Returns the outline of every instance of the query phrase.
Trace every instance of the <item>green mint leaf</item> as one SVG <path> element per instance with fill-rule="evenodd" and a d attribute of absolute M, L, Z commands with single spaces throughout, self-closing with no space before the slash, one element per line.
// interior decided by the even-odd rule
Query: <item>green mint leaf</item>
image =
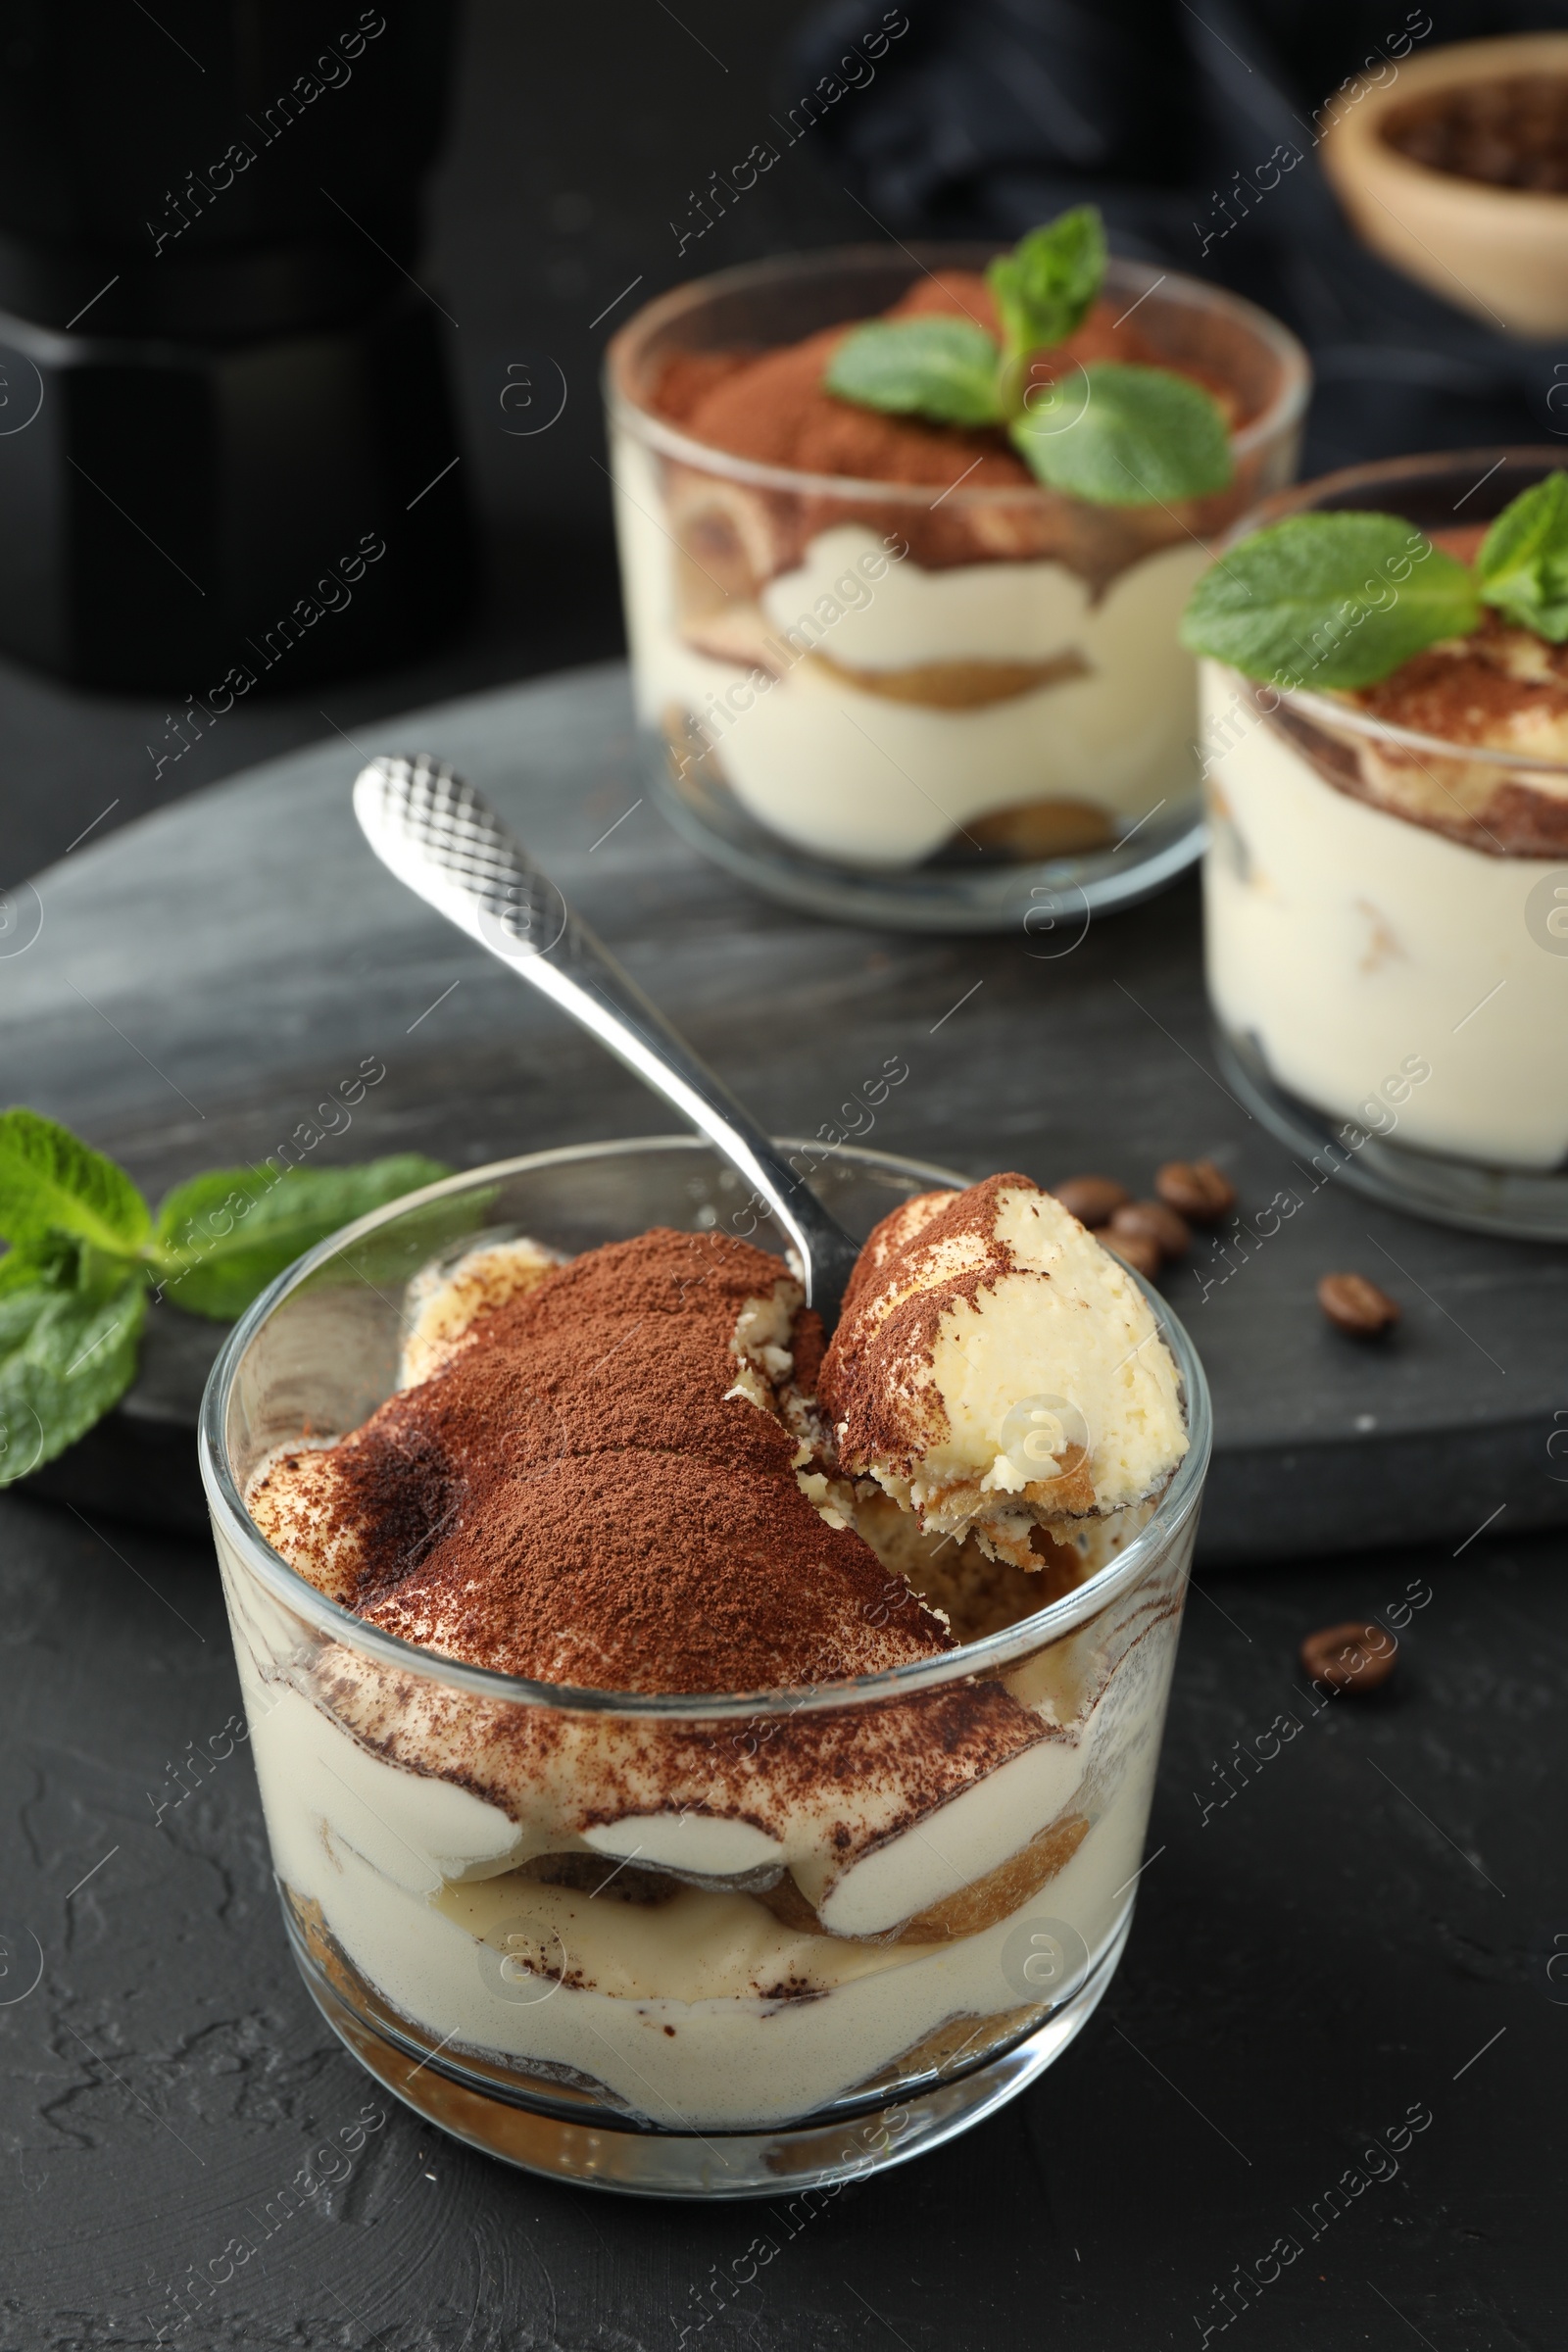
<path fill-rule="evenodd" d="M 1094 503 L 1120 506 L 1161 505 L 1197 497 L 1227 487 L 1233 473 L 1228 431 L 1218 405 L 1200 385 L 1163 368 L 1102 362 L 1068 374 L 1045 397 L 1037 399 L 1009 427 L 1012 442 L 1038 478 L 1049 486 Z"/>
<path fill-rule="evenodd" d="M 920 415 L 945 423 L 982 425 L 1000 420 L 997 389 L 998 346 L 983 329 L 964 318 L 931 316 L 906 319 L 869 321 L 849 335 L 835 350 L 823 379 L 825 390 L 858 405 L 892 413 Z"/>
<path fill-rule="evenodd" d="M 0 1488 L 12 1483 L 75 1443 L 116 1401 L 134 1378 L 139 1336 L 148 1306 L 141 1271 L 121 1269 L 80 1286 L 42 1279 L 0 1287 Z"/>
<path fill-rule="evenodd" d="M 1479 551 L 1476 567 L 1483 601 L 1503 612 L 1508 619 L 1553 643 L 1568 641 L 1568 475 L 1559 469 L 1514 498 L 1493 523 Z"/>
<path fill-rule="evenodd" d="M 233 1320 L 270 1283 L 307 1250 L 355 1219 L 452 1172 L 445 1163 L 411 1152 L 343 1168 L 288 1168 L 279 1177 L 268 1169 L 237 1168 L 201 1175 L 172 1192 L 161 1204 L 151 1258 L 162 1275 L 165 1296 L 189 1312 L 221 1321 Z"/>
<path fill-rule="evenodd" d="M 1099 294 L 1104 273 L 1106 250 L 1102 220 L 1097 208 L 1086 205 L 1067 212 L 1049 224 L 1029 232 L 1008 255 L 996 258 L 987 269 L 987 280 L 1003 322 L 1004 352 L 1010 360 L 1061 344 L 1082 321 Z"/>
<path fill-rule="evenodd" d="M 150 1233 L 151 1219 L 147 1203 L 128 1176 L 116 1163 L 82 1143 L 66 1128 L 30 1110 L 19 1107 L 0 1112 L 0 1236 L 16 1247 L 41 1243 L 47 1235 L 69 1235 L 111 1256 L 133 1256 Z"/>
<path fill-rule="evenodd" d="M 1468 634 L 1479 624 L 1481 609 L 1474 575 L 1406 521 L 1382 514 L 1342 512 L 1294 515 L 1252 534 L 1232 549 L 1196 583 L 1179 631 L 1187 649 L 1218 659 L 1252 677 L 1286 687 L 1353 689 L 1385 678 L 1411 657 L 1443 639 Z"/>
<path fill-rule="evenodd" d="M 10 1247 L 0 1257 L 0 1293 L 36 1284 L 71 1285 L 78 1281 L 83 1253 L 80 1245 L 63 1236 L 49 1236 L 37 1241 Z"/>

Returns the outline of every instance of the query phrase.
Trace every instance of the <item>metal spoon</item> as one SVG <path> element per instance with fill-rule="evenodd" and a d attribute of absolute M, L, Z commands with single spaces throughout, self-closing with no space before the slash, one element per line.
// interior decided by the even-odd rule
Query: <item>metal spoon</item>
<path fill-rule="evenodd" d="M 604 948 L 476 791 L 447 767 L 421 756 L 416 759 L 378 758 L 361 771 L 354 786 L 354 811 L 370 847 L 400 881 L 563 1008 L 706 1137 L 764 1202 L 798 1250 L 808 1300 L 832 1329 L 859 1246 L 830 1214 L 763 1131 Z"/>

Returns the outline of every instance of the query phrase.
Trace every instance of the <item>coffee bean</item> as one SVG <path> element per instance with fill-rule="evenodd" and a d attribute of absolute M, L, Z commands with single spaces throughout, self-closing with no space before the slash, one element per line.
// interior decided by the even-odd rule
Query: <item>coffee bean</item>
<path fill-rule="evenodd" d="M 1214 1222 L 1232 1210 L 1238 1198 L 1234 1187 L 1210 1159 L 1193 1162 L 1173 1161 L 1161 1165 L 1155 1176 L 1155 1191 L 1161 1200 L 1190 1221 Z"/>
<path fill-rule="evenodd" d="M 1052 1188 L 1056 1199 L 1087 1227 L 1094 1229 L 1106 1223 L 1116 1209 L 1132 1198 L 1126 1187 L 1110 1179 L 1096 1175 L 1082 1175 L 1067 1179 Z"/>
<path fill-rule="evenodd" d="M 1393 1634 L 1380 1623 L 1350 1620 L 1319 1631 L 1303 1639 L 1298 1653 L 1302 1668 L 1310 1679 L 1340 1690 L 1360 1693 L 1377 1688 L 1390 1679 L 1399 1647 Z"/>
<path fill-rule="evenodd" d="M 1400 1305 L 1365 1277 L 1356 1273 L 1336 1273 L 1323 1276 L 1316 1285 L 1316 1297 L 1323 1313 L 1339 1329 L 1353 1336 L 1370 1337 L 1380 1335 L 1400 1318 Z"/>
<path fill-rule="evenodd" d="M 1110 1230 L 1101 1234 L 1102 1245 L 1112 1254 L 1149 1280 L 1156 1278 L 1161 1268 L 1162 1256 L 1157 1243 L 1145 1233 Z"/>
<path fill-rule="evenodd" d="M 1118 1237 L 1139 1236 L 1152 1242 L 1164 1256 L 1179 1257 L 1185 1253 L 1191 1243 L 1191 1231 L 1185 1220 L 1170 1206 L 1161 1200 L 1138 1200 L 1116 1208 L 1110 1220 L 1112 1232 Z"/>

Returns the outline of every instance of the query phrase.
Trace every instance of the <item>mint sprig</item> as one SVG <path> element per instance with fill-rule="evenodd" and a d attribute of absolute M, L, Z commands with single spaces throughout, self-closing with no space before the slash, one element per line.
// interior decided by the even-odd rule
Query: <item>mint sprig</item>
<path fill-rule="evenodd" d="M 1001 422 L 997 378 L 997 344 L 986 331 L 969 320 L 946 317 L 925 318 L 868 322 L 836 349 L 824 380 L 827 389 L 842 398 L 890 413 L 922 414 L 939 421 L 969 425 Z"/>
<path fill-rule="evenodd" d="M 58 1124 L 23 1107 L 0 1114 L 0 1234 L 17 1250 L 54 1235 L 84 1243 L 110 1253 L 136 1251 L 151 1231 L 149 1206 L 124 1170 Z"/>
<path fill-rule="evenodd" d="M 361 1165 L 314 1170 L 292 1168 L 267 1190 L 258 1185 L 255 1170 L 240 1168 L 206 1173 L 170 1192 L 159 1208 L 153 1245 L 161 1294 L 188 1312 L 218 1321 L 231 1321 L 282 1271 L 316 1243 L 361 1216 L 450 1172 L 445 1164 L 418 1154 L 398 1154 Z"/>
<path fill-rule="evenodd" d="M 1232 475 L 1227 427 L 1214 401 L 1196 383 L 1161 369 L 1118 363 L 1097 363 L 1055 386 L 1050 400 L 1035 401 L 1011 428 L 1011 439 L 1041 481 L 1092 503 L 1130 506 L 1168 503 L 1225 488 Z"/>
<path fill-rule="evenodd" d="M 1515 623 L 1553 643 L 1568 642 L 1568 474 L 1556 470 L 1517 497 L 1493 523 L 1479 551 L 1476 566 L 1482 599 Z"/>
<path fill-rule="evenodd" d="M 1432 645 L 1473 634 L 1490 605 L 1511 623 L 1554 644 L 1568 642 L 1568 473 L 1558 468 L 1516 496 L 1490 526 L 1473 567 L 1436 547 L 1423 531 L 1394 515 L 1344 511 L 1295 515 L 1251 534 L 1232 548 L 1196 583 L 1179 632 L 1185 647 L 1278 687 L 1351 690 L 1377 683 Z"/>
<path fill-rule="evenodd" d="M 1226 487 L 1233 476 L 1228 428 L 1217 404 L 1200 385 L 1172 370 L 1120 362 L 1075 367 L 1057 383 L 1036 381 L 1035 355 L 1056 349 L 1080 326 L 1102 290 L 1106 255 L 1102 222 L 1095 207 L 1080 207 L 1028 233 L 1011 252 L 993 261 L 986 273 L 1003 330 L 1000 342 L 974 321 L 938 315 L 867 321 L 837 345 L 823 377 L 824 389 L 840 398 L 886 413 L 920 416 L 941 425 L 1004 426 L 1016 450 L 1042 484 L 1095 504 L 1137 506 L 1197 498 Z"/>
<path fill-rule="evenodd" d="M 150 1294 L 216 1321 L 230 1321 L 303 1251 L 360 1216 L 451 1172 L 446 1164 L 416 1153 L 398 1154 L 347 1168 L 233 1168 L 199 1176 L 170 1193 L 156 1214 L 126 1172 L 55 1122 L 24 1107 L 0 1112 L 0 1236 L 9 1246 L 0 1261 L 0 1488 L 74 1445 L 114 1403 L 132 1382 Z"/>
<path fill-rule="evenodd" d="M 29 1281 L 13 1280 L 0 1294 L 0 1486 L 9 1485 L 75 1442 L 114 1404 L 134 1377 L 139 1340 L 148 1305 L 146 1284 L 136 1271 L 106 1267 L 71 1273 L 38 1269 Z"/>
<path fill-rule="evenodd" d="M 1025 234 L 1010 255 L 996 257 L 985 273 L 1002 323 L 1004 368 L 1010 371 L 1025 370 L 1032 354 L 1063 344 L 1087 317 L 1102 288 L 1107 256 L 1103 224 L 1097 207 L 1087 206 L 1068 211 L 1051 223 Z M 1022 406 L 1023 381 L 1009 382 L 1007 408 L 1015 411 Z"/>
<path fill-rule="evenodd" d="M 1277 686 L 1351 689 L 1375 683 L 1435 642 L 1471 633 L 1482 615 L 1474 573 L 1406 521 L 1382 514 L 1342 512 L 1291 516 L 1245 538 L 1199 579 L 1186 608 L 1179 632 L 1184 646 Z"/>

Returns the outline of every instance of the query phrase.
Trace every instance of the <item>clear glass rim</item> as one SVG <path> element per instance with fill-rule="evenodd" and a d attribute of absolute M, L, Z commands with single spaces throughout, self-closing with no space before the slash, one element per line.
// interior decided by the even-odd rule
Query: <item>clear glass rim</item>
<path fill-rule="evenodd" d="M 1333 499 L 1349 489 L 1389 487 L 1449 471 L 1458 476 L 1515 460 L 1556 470 L 1568 470 L 1568 453 L 1534 444 L 1454 452 L 1440 452 L 1350 466 L 1276 492 L 1240 518 L 1221 543 L 1220 555 L 1259 528 L 1297 513 L 1330 510 Z M 1213 664 L 1239 679 L 1254 701 L 1261 692 L 1322 727 L 1345 731 L 1399 749 L 1515 772 L 1568 778 L 1568 760 L 1453 742 L 1387 722 L 1324 694 L 1303 688 L 1278 688 L 1251 678 L 1221 662 Z"/>
<path fill-rule="evenodd" d="M 633 358 L 651 334 L 717 295 L 843 270 L 886 269 L 895 258 L 885 246 L 863 245 L 770 257 L 683 282 L 644 306 L 612 340 L 606 352 L 603 385 L 609 416 L 647 446 L 689 466 L 760 488 L 861 504 L 871 501 L 928 511 L 939 499 L 966 508 L 1036 504 L 1050 494 L 1040 485 L 943 491 L 936 485 L 861 480 L 840 474 L 814 474 L 750 461 L 691 438 L 642 406 L 625 386 Z M 1245 298 L 1192 277 L 1114 256 L 1107 263 L 1105 283 L 1142 298 L 1159 284 L 1173 302 L 1229 316 L 1268 349 L 1281 367 L 1281 381 L 1274 400 L 1230 439 L 1233 459 L 1239 462 L 1295 425 L 1303 414 L 1310 389 L 1310 366 L 1305 350 L 1284 323 Z M 923 270 L 981 266 L 1008 246 L 999 242 L 907 245 L 898 249 Z"/>
<path fill-rule="evenodd" d="M 464 1664 L 382 1632 L 319 1592 L 265 1541 L 246 1510 L 227 1448 L 225 1428 L 232 1390 L 244 1354 L 268 1319 L 325 1263 L 413 1209 L 539 1169 L 652 1152 L 711 1152 L 704 1138 L 667 1135 L 564 1147 L 498 1161 L 438 1181 L 346 1226 L 296 1261 L 255 1300 L 231 1331 L 212 1369 L 202 1400 L 198 1460 L 215 1524 L 270 1592 L 322 1633 L 403 1673 L 412 1672 L 486 1700 L 524 1704 L 568 1714 L 634 1716 L 673 1723 L 839 1709 L 894 1699 L 1004 1668 L 1085 1623 L 1145 1576 L 1200 1502 L 1211 1443 L 1210 1400 L 1200 1358 L 1180 1320 L 1150 1284 L 1135 1275 L 1176 1362 L 1186 1401 L 1189 1448 L 1147 1526 L 1099 1573 L 1021 1623 L 953 1651 L 838 1683 L 756 1691 L 674 1695 L 610 1691 L 542 1683 Z M 948 1169 L 896 1154 L 845 1146 L 836 1158 L 932 1180 L 930 1189 L 960 1187 L 969 1180 Z M 794 1139 L 779 1139 L 785 1152 L 811 1148 Z"/>

